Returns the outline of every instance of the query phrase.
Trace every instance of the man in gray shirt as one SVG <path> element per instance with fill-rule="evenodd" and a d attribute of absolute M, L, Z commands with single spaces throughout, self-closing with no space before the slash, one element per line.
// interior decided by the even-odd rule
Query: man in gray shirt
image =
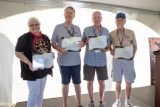
<path fill-rule="evenodd" d="M 77 98 L 78 102 L 78 107 L 82 107 L 81 104 L 81 89 L 80 85 L 81 81 L 80 70 L 81 66 L 79 65 L 81 64 L 80 57 L 80 52 L 78 51 L 72 51 L 67 50 L 64 48 L 62 48 L 62 40 L 66 38 L 73 37 L 81 37 L 81 32 L 79 27 L 75 25 L 72 24 L 72 21 L 75 16 L 75 10 L 74 8 L 69 6 L 64 9 L 64 12 L 65 22 L 56 26 L 53 33 L 51 41 L 52 41 L 52 46 L 56 51 L 57 49 L 58 55 L 58 62 L 62 79 L 62 83 L 63 85 L 62 89 L 63 99 L 63 107 L 67 107 L 67 100 L 69 88 L 70 79 L 72 78 L 72 80 L 74 84 Z M 83 43 L 81 42 L 79 43 L 80 47 L 82 47 Z"/>

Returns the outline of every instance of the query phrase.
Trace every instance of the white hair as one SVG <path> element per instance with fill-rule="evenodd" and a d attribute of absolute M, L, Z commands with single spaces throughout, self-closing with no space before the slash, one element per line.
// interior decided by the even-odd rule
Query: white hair
<path fill-rule="evenodd" d="M 92 17 L 96 14 L 100 14 L 101 18 L 102 16 L 102 15 L 100 11 L 95 11 L 92 13 Z"/>
<path fill-rule="evenodd" d="M 39 22 L 38 18 L 34 17 L 30 17 L 28 20 L 28 24 L 29 26 L 32 22 L 36 22 L 40 24 L 40 20 Z"/>

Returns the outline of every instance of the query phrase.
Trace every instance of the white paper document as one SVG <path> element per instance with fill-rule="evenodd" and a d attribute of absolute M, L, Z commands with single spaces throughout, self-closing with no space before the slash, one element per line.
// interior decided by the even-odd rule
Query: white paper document
<path fill-rule="evenodd" d="M 106 48 L 107 46 L 107 36 L 103 35 L 99 36 L 92 38 L 89 39 L 89 50 L 98 49 Z"/>
<path fill-rule="evenodd" d="M 80 44 L 79 46 L 81 39 L 81 37 L 71 37 L 69 38 L 64 38 L 62 41 L 62 48 L 66 48 L 66 50 L 69 50 L 76 51 L 80 50 Z"/>
<path fill-rule="evenodd" d="M 33 69 L 35 70 L 47 68 L 51 68 L 53 66 L 54 54 L 52 53 L 46 53 L 39 55 L 37 54 L 32 56 Z"/>
<path fill-rule="evenodd" d="M 126 47 L 122 48 L 115 48 L 115 53 L 114 58 L 122 58 L 129 59 L 133 57 L 133 47 Z"/>

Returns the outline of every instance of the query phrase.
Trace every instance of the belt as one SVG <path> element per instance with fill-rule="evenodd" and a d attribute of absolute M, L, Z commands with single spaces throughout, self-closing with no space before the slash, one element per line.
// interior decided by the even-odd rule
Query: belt
<path fill-rule="evenodd" d="M 129 60 L 133 60 L 133 57 L 128 59 L 124 58 L 117 58 L 115 59 L 120 59 Z"/>
<path fill-rule="evenodd" d="M 124 48 L 124 46 L 115 46 L 115 48 Z"/>
<path fill-rule="evenodd" d="M 66 50 L 69 52 L 80 52 L 82 50 L 73 51 L 75 50 Z"/>

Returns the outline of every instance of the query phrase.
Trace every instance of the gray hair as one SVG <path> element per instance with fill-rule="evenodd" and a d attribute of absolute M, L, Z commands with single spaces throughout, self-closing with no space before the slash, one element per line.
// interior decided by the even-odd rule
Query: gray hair
<path fill-rule="evenodd" d="M 75 9 L 71 6 L 69 6 L 65 8 L 64 11 L 68 9 L 72 9 L 75 14 Z"/>
<path fill-rule="evenodd" d="M 101 18 L 102 16 L 102 15 L 100 11 L 94 11 L 92 14 L 92 18 L 96 13 L 100 14 Z"/>
<path fill-rule="evenodd" d="M 28 20 L 28 27 L 32 22 L 36 22 L 40 24 L 40 20 L 39 22 L 38 18 L 34 17 L 30 17 Z"/>

